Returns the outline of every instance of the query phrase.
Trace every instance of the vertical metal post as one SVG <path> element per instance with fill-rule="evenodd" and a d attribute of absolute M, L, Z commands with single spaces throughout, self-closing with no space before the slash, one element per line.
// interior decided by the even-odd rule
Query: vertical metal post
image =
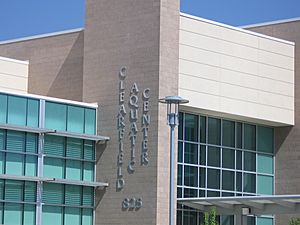
<path fill-rule="evenodd" d="M 177 124 L 177 116 L 175 113 L 171 113 L 167 116 L 169 117 L 169 121 L 168 121 L 170 128 L 170 186 L 169 205 L 169 225 L 174 225 L 174 182 L 174 163 L 175 141 L 175 128 Z"/>
<path fill-rule="evenodd" d="M 175 142 L 175 128 L 178 124 L 178 116 L 179 105 L 188 103 L 189 101 L 180 97 L 181 96 L 168 96 L 158 101 L 161 103 L 167 104 L 167 114 L 168 124 L 170 127 L 170 179 L 169 204 L 169 225 L 173 225 L 175 224 L 174 220 L 175 216 L 174 191 L 174 167 L 175 161 L 174 163 Z"/>
<path fill-rule="evenodd" d="M 39 178 L 43 177 L 43 169 L 44 159 L 43 155 L 44 149 L 44 136 L 45 136 L 42 132 L 38 137 L 38 154 L 37 171 L 37 175 Z M 37 197 L 36 214 L 36 223 L 37 225 L 41 225 L 42 223 L 42 197 L 43 183 L 40 181 L 38 181 L 37 184 L 37 194 L 36 199 Z M 41 128 L 45 128 L 45 100 L 40 100 L 40 104 L 39 121 L 39 127 Z"/>

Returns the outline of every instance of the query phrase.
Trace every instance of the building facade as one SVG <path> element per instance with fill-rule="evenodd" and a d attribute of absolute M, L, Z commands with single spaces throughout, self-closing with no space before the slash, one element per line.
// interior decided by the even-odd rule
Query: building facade
<path fill-rule="evenodd" d="M 299 57 L 297 52 L 299 21 L 286 22 L 243 29 L 180 13 L 179 2 L 164 0 L 142 1 L 86 0 L 86 23 L 84 29 L 80 29 L 0 42 L 1 105 L 2 152 L 3 156 L 2 167 L 2 223 L 9 225 L 34 224 L 72 224 L 76 225 L 99 224 L 103 225 L 132 224 L 163 225 L 168 224 L 169 174 L 169 130 L 166 124 L 166 107 L 158 103 L 159 98 L 170 95 L 179 95 L 191 101 L 180 108 L 180 124 L 178 128 L 176 157 L 177 163 L 175 181 L 177 185 L 177 199 L 194 198 L 231 197 L 285 194 L 299 194 L 297 180 L 293 175 L 297 167 L 297 68 Z M 202 211 L 180 203 L 173 206 L 177 213 L 177 225 L 197 225 L 202 221 Z M 286 224 L 289 217 L 268 215 L 248 216 L 248 224 L 266 225 L 273 224 Z M 236 217 L 229 215 L 220 215 L 220 222 L 227 225 L 237 223 Z"/>
<path fill-rule="evenodd" d="M 74 224 L 89 225 L 93 224 L 94 219 L 95 189 L 107 187 L 107 183 L 95 182 L 96 172 L 96 157 L 95 148 L 96 142 L 108 140 L 104 137 L 96 136 L 96 113 L 97 105 L 88 104 L 25 94 L 11 94 L 2 92 L 0 96 L 1 108 L 1 128 L 0 132 L 1 148 L 0 158 L 1 164 L 1 192 L 0 223 L 7 224 L 33 225 L 38 224 Z"/>

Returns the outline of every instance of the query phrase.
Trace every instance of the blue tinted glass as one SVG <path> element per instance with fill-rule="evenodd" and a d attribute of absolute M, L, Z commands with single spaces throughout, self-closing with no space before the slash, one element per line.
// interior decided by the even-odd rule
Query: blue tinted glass
<path fill-rule="evenodd" d="M 84 125 L 84 108 L 79 107 L 75 106 L 68 106 L 68 110 L 67 125 L 67 130 L 71 132 L 83 133 Z"/>
<path fill-rule="evenodd" d="M 25 126 L 26 124 L 27 99 L 25 98 L 14 96 L 8 96 L 8 123 L 10 124 L 21 125 Z"/>
<path fill-rule="evenodd" d="M 50 102 L 46 102 L 45 111 L 45 124 L 46 128 L 59 130 L 64 131 L 66 130 L 66 122 L 67 110 L 67 106 L 63 104 L 56 103 Z"/>
<path fill-rule="evenodd" d="M 28 99 L 27 116 L 27 126 L 34 127 L 38 127 L 39 123 L 39 102 L 38 100 Z"/>
<path fill-rule="evenodd" d="M 0 107 L 1 105 L 0 110 L 0 123 L 6 123 L 7 121 L 7 95 L 1 94 L 0 95 Z"/>
<path fill-rule="evenodd" d="M 96 134 L 96 110 L 94 109 L 87 109 L 86 107 L 85 112 L 85 133 L 88 134 Z"/>

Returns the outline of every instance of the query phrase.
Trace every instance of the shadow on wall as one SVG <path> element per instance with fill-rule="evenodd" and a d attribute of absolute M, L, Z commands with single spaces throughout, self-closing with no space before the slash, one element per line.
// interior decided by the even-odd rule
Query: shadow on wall
<path fill-rule="evenodd" d="M 82 101 L 83 81 L 83 42 L 84 34 L 82 31 L 78 36 L 67 56 L 62 64 L 61 68 L 60 68 L 58 73 L 52 83 L 50 87 L 49 86 L 48 96 L 52 96 L 56 97 L 65 98 L 73 100 Z"/>
<path fill-rule="evenodd" d="M 274 154 L 276 155 L 281 148 L 281 147 L 284 143 L 284 142 L 291 132 L 293 128 L 292 126 L 287 126 L 289 127 L 285 127 L 275 128 L 275 150 Z"/>

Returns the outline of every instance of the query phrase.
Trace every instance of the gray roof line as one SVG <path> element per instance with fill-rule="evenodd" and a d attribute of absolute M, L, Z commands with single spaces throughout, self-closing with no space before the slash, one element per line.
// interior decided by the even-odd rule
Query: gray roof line
<path fill-rule="evenodd" d="M 260 23 L 253 24 L 241 26 L 239 27 L 244 29 L 247 28 L 259 27 L 263 26 L 274 25 L 284 23 L 286 23 L 300 21 L 300 17 L 294 17 L 296 18 L 285 19 L 272 21 Z"/>
<path fill-rule="evenodd" d="M 72 29 L 61 31 L 48 33 L 36 35 L 24 37 L 20 38 L 12 39 L 1 41 L 0 40 L 0 45 L 8 44 L 18 42 L 26 41 L 35 39 L 44 38 L 55 36 L 67 34 L 79 32 L 85 29 L 83 28 L 75 28 L 77 29 Z"/>

